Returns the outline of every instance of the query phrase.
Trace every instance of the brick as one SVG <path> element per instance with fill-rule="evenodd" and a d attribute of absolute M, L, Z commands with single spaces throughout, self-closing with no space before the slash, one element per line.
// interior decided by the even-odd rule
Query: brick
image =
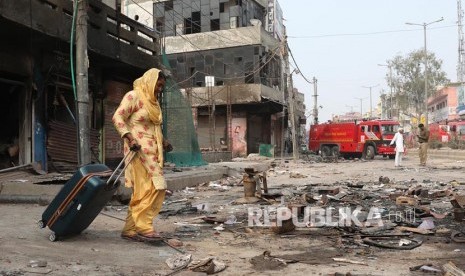
<path fill-rule="evenodd" d="M 460 208 L 465 208 L 465 195 L 455 195 L 454 198 L 455 202 L 457 202 L 457 204 L 458 204 Z"/>
<path fill-rule="evenodd" d="M 435 191 L 429 196 L 432 198 L 444 197 L 448 195 L 448 190 L 441 190 L 439 191 Z"/>
<path fill-rule="evenodd" d="M 318 189 L 318 193 L 321 195 L 325 194 L 328 195 L 335 195 L 339 193 L 340 192 L 340 188 L 338 187 L 334 187 L 336 188 L 320 188 Z"/>
<path fill-rule="evenodd" d="M 417 199 L 415 198 L 403 196 L 398 196 L 396 200 L 396 205 L 400 205 L 415 206 L 419 203 Z"/>

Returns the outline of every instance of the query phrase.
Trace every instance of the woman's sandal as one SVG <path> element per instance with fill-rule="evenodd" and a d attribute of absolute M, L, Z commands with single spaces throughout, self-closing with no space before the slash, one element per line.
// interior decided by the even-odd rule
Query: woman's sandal
<path fill-rule="evenodd" d="M 142 234 L 138 233 L 137 236 L 139 238 L 143 241 L 160 241 L 164 239 L 165 238 L 158 233 L 154 232 L 148 232 L 150 233 Z"/>
<path fill-rule="evenodd" d="M 138 242 L 142 242 L 143 240 L 136 234 L 133 235 L 121 234 L 121 238 L 125 239 L 126 240 Z"/>

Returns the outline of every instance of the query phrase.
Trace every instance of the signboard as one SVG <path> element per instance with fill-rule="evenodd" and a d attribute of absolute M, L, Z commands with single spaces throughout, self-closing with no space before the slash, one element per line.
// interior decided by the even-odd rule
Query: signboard
<path fill-rule="evenodd" d="M 268 0 L 267 13 L 266 20 L 266 24 L 265 28 L 267 32 L 271 33 L 274 37 L 281 41 L 284 39 L 284 34 L 283 15 L 282 10 L 277 0 Z"/>
<path fill-rule="evenodd" d="M 456 111 L 459 116 L 465 116 L 465 86 L 462 85 L 462 86 L 457 87 L 457 101 L 458 99 Z"/>

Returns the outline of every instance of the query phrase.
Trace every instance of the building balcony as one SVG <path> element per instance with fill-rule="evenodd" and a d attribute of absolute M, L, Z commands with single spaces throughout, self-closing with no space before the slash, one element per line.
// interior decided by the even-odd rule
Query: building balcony
<path fill-rule="evenodd" d="M 232 85 L 208 87 L 193 87 L 184 90 L 186 97 L 190 99 L 193 107 L 197 107 L 206 106 L 214 104 L 216 105 L 239 104 L 259 104 L 265 102 L 271 102 L 283 106 L 283 97 L 280 91 L 270 87 L 260 84 L 238 84 L 236 85 Z"/>
<path fill-rule="evenodd" d="M 236 47 L 254 45 L 262 45 L 271 49 L 273 49 L 279 46 L 279 41 L 264 30 L 262 26 L 258 25 L 256 26 L 241 27 L 234 29 L 223 30 L 183 35 L 184 36 L 171 36 L 165 38 L 166 54 L 172 54 L 201 51 L 232 48 Z"/>
<path fill-rule="evenodd" d="M 99 1 L 95 0 L 89 0 L 88 15 L 88 47 L 90 55 L 95 54 L 141 68 L 146 68 L 155 65 L 159 51 L 159 45 L 158 36 L 155 31 L 125 16 Z M 69 0 L 2 0 L 0 4 L 0 24 L 10 24 L 15 27 L 31 29 L 46 36 L 63 41 L 69 42 L 71 30 L 73 10 L 73 2 Z M 14 30 L 3 29 L 1 33 L 14 32 Z"/>

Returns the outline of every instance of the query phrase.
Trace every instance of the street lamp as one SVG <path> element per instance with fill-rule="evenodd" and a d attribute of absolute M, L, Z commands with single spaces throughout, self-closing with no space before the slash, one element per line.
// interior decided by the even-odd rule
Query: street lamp
<path fill-rule="evenodd" d="M 363 99 L 367 99 L 365 98 L 356 98 L 358 97 L 354 98 L 360 100 L 360 115 L 362 119 L 363 117 L 363 112 L 361 111 L 363 111 L 362 107 L 362 103 Z"/>
<path fill-rule="evenodd" d="M 390 68 L 389 69 L 389 78 L 390 96 L 389 114 L 389 118 L 391 119 L 392 117 L 393 103 L 392 99 L 393 95 L 393 91 L 392 74 L 392 67 L 390 63 L 386 64 L 378 64 L 378 66 L 382 66 Z"/>
<path fill-rule="evenodd" d="M 379 86 L 379 84 L 372 86 L 361 86 L 364 88 L 369 88 L 370 94 L 370 118 L 374 117 L 372 115 L 372 109 L 373 111 L 372 104 L 372 88 Z"/>
<path fill-rule="evenodd" d="M 428 81 L 427 68 L 427 46 L 426 31 L 426 27 L 434 23 L 438 22 L 443 21 L 443 17 L 439 18 L 441 19 L 427 23 L 417 24 L 419 23 L 410 23 L 408 22 L 404 24 L 410 25 L 423 26 L 424 34 L 424 56 L 425 76 L 424 89 L 425 97 L 424 95 L 425 101 L 425 123 L 427 126 L 428 122 L 428 86 L 427 79 Z"/>

